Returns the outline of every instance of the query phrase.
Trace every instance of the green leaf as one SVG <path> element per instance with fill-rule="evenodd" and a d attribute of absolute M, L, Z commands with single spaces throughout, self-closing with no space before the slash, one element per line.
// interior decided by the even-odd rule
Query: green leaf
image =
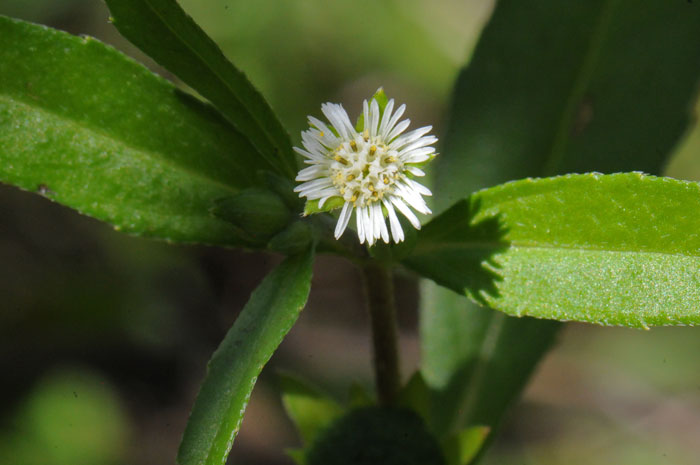
<path fill-rule="evenodd" d="M 644 328 L 656 325 L 690 325 L 700 323 L 700 311 L 695 304 L 700 297 L 700 235 L 695 233 L 700 227 L 700 216 L 696 211 L 700 203 L 700 184 L 631 173 L 610 175 L 588 174 L 512 182 L 482 191 L 457 204 L 432 221 L 420 232 L 414 255 L 403 261 L 411 268 L 445 286 L 511 315 Z"/>
<path fill-rule="evenodd" d="M 297 448 L 298 449 L 288 449 L 284 452 L 293 460 L 296 465 L 307 465 L 306 460 L 306 453 L 305 449 L 301 449 Z"/>
<path fill-rule="evenodd" d="M 313 240 L 314 234 L 311 226 L 305 221 L 299 220 L 292 223 L 285 229 L 271 239 L 267 245 L 270 250 L 286 254 L 295 254 L 300 252 L 309 247 Z"/>
<path fill-rule="evenodd" d="M 336 197 L 331 197 L 324 203 L 322 207 L 319 207 L 320 199 L 308 200 L 305 204 L 304 211 L 304 215 L 307 216 L 313 214 L 332 211 L 341 207 L 344 205 L 345 201 L 342 197 L 338 196 Z"/>
<path fill-rule="evenodd" d="M 246 237 L 253 243 L 264 245 L 275 235 L 283 230 L 291 220 L 291 213 L 283 201 L 279 196 L 265 189 L 257 188 L 248 188 L 233 196 L 217 200 L 212 212 L 215 216 L 231 223 L 245 233 Z"/>
<path fill-rule="evenodd" d="M 298 379 L 288 376 L 281 376 L 282 400 L 285 410 L 296 426 L 304 443 L 308 445 L 314 441 L 318 435 L 322 431 L 343 414 L 344 410 L 339 404 L 328 396 Z"/>
<path fill-rule="evenodd" d="M 306 460 L 306 465 L 446 465 L 439 443 L 426 427 L 425 423 L 413 410 L 372 406 L 360 408 L 350 411 L 321 433 L 308 450 Z"/>
<path fill-rule="evenodd" d="M 250 171 L 260 169 L 259 158 L 255 150 L 209 107 L 175 90 L 173 86 L 117 51 L 89 37 L 80 38 L 45 27 L 0 17 L 0 124 L 0 181 L 36 192 L 88 215 L 111 223 L 117 229 L 134 234 L 175 241 L 231 245 L 246 244 L 227 223 L 212 217 L 208 211 L 215 199 L 234 194 L 251 183 Z"/>
<path fill-rule="evenodd" d="M 648 0 L 641 9 L 635 0 L 594 0 L 576 3 L 542 0 L 530 5 L 514 0 L 499 1 L 468 67 L 463 70 L 457 82 L 452 108 L 452 117 L 441 156 L 436 160 L 436 178 L 441 194 L 436 200 L 441 210 L 477 189 L 528 176 L 547 176 L 572 172 L 602 171 L 607 173 L 633 170 L 658 174 L 671 150 L 688 125 L 690 105 L 694 98 L 700 73 L 700 13 L 696 5 L 682 1 Z"/>
<path fill-rule="evenodd" d="M 263 97 L 240 71 L 229 62 L 215 43 L 181 8 L 175 0 L 106 0 L 112 16 L 112 21 L 120 33 L 159 63 L 172 72 L 215 105 L 236 128 L 249 139 L 271 168 L 291 178 L 297 174 L 296 162 L 288 135 Z"/>
<path fill-rule="evenodd" d="M 376 404 L 376 401 L 363 385 L 355 381 L 356 382 L 351 383 L 348 393 L 348 403 L 351 408 L 366 407 L 371 406 Z"/>
<path fill-rule="evenodd" d="M 441 152 L 436 161 L 435 206 L 439 212 L 478 189 L 521 178 L 564 173 L 568 171 L 589 172 L 643 171 L 658 175 L 668 155 L 688 123 L 688 109 L 693 98 L 700 69 L 700 17 L 696 5 L 681 1 L 651 0 L 641 8 L 631 0 L 596 0 L 581 2 L 499 0 L 468 66 L 462 71 L 456 83 L 450 121 Z M 430 284 L 425 286 L 421 310 L 422 370 L 429 385 L 437 391 L 434 401 L 434 421 L 439 428 L 456 430 L 466 424 L 486 424 L 495 428 L 522 388 L 539 359 L 552 344 L 560 323 L 520 318 L 482 308 L 453 293 Z"/>
<path fill-rule="evenodd" d="M 430 418 L 430 391 L 420 371 L 413 374 L 405 386 L 403 386 L 399 394 L 398 405 L 413 410 L 427 422 Z"/>
<path fill-rule="evenodd" d="M 466 465 L 470 464 L 480 451 L 490 432 L 490 427 L 486 426 L 475 426 L 463 430 L 448 439 L 443 446 L 443 450 L 445 450 L 449 465 Z"/>
<path fill-rule="evenodd" d="M 234 324 L 209 362 L 206 376 L 189 419 L 178 454 L 178 463 L 182 465 L 224 464 L 241 423 L 244 411 L 255 383 L 263 367 L 268 361 L 296 320 L 307 299 L 310 287 L 313 252 L 309 251 L 303 254 L 288 258 L 267 276 L 254 292 Z"/>

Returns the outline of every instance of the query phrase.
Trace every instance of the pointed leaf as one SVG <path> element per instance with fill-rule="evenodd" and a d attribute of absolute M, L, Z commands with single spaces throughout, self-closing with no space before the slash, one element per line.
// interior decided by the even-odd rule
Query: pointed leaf
<path fill-rule="evenodd" d="M 348 403 L 351 408 L 365 407 L 374 405 L 376 401 L 372 396 L 365 388 L 364 386 L 357 382 L 353 382 L 350 386 L 348 396 Z"/>
<path fill-rule="evenodd" d="M 449 465 L 469 465 L 480 451 L 490 432 L 490 427 L 486 426 L 475 426 L 463 430 L 457 433 L 448 439 L 443 446 L 446 454 Z"/>
<path fill-rule="evenodd" d="M 430 391 L 421 373 L 418 371 L 413 374 L 405 386 L 403 386 L 399 394 L 399 400 L 398 405 L 413 410 L 427 422 L 429 421 L 430 413 Z"/>
<path fill-rule="evenodd" d="M 282 400 L 285 410 L 296 426 L 305 445 L 313 442 L 320 432 L 327 428 L 331 423 L 342 415 L 344 410 L 336 401 L 300 380 L 289 376 L 281 376 Z"/>
<path fill-rule="evenodd" d="M 231 227 L 208 213 L 216 198 L 234 194 L 251 183 L 250 170 L 259 170 L 258 157 L 253 148 L 210 108 L 176 91 L 173 86 L 117 51 L 89 37 L 81 38 L 41 26 L 0 17 L 0 181 L 39 193 L 90 216 L 106 221 L 125 232 L 175 241 L 233 245 L 244 244 Z"/>
<path fill-rule="evenodd" d="M 182 465 L 220 465 L 224 464 L 241 423 L 244 411 L 255 383 L 262 369 L 293 325 L 306 302 L 310 287 L 313 254 L 310 250 L 303 254 L 288 258 L 267 276 L 254 292 L 234 324 L 209 362 L 207 372 L 191 414 L 178 452 L 178 463 Z"/>
<path fill-rule="evenodd" d="M 244 74 L 229 62 L 215 43 L 182 9 L 175 0 L 107 0 L 114 24 L 124 36 L 156 61 L 172 72 L 216 106 L 237 129 L 248 138 L 272 169 L 292 178 L 296 175 L 296 163 L 288 136 L 272 110 L 262 96 L 247 79 Z"/>

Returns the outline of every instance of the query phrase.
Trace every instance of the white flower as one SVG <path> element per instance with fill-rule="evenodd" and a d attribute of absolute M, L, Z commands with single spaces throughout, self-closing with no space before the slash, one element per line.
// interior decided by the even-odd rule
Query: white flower
<path fill-rule="evenodd" d="M 395 243 L 404 241 L 404 233 L 397 217 L 395 209 L 404 215 L 416 229 L 420 229 L 420 222 L 411 209 L 423 214 L 431 213 L 422 196 L 431 196 L 430 190 L 413 180 L 414 176 L 425 176 L 424 172 L 416 166 L 435 157 L 435 149 L 429 146 L 437 141 L 437 137 L 425 135 L 433 128 L 428 126 L 403 134 L 410 123 L 408 119 L 398 122 L 405 110 L 405 104 L 394 110 L 394 100 L 389 100 L 382 114 L 375 98 L 370 103 L 363 101 L 363 127 L 358 133 L 341 105 L 330 103 L 322 104 L 322 111 L 331 125 L 327 125 L 316 118 L 309 116 L 310 129 L 302 132 L 303 149 L 294 147 L 297 152 L 306 158 L 305 163 L 311 166 L 301 170 L 295 180 L 303 182 L 293 190 L 308 201 L 317 200 L 320 208 L 330 199 L 334 198 L 342 208 L 335 230 L 335 237 L 340 238 L 355 211 L 357 231 L 361 244 L 367 241 L 370 246 L 379 238 L 388 243 L 390 239 L 384 217 L 388 217 L 391 234 Z"/>

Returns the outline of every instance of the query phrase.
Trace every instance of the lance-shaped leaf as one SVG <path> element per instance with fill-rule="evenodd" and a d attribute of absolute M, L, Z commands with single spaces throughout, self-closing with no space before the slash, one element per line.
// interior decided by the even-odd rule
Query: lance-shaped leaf
<path fill-rule="evenodd" d="M 209 362 L 206 376 L 189 419 L 178 454 L 178 462 L 182 465 L 220 465 L 224 464 L 240 426 L 246 406 L 257 378 L 265 365 L 295 322 L 306 302 L 310 289 L 313 253 L 310 249 L 302 254 L 288 258 L 267 276 L 253 294 L 234 324 Z"/>
<path fill-rule="evenodd" d="M 499 0 L 468 67 L 462 71 L 456 83 L 450 121 L 441 156 L 436 161 L 435 205 L 439 212 L 478 189 L 525 177 L 589 171 L 611 172 L 639 170 L 658 175 L 668 155 L 688 123 L 688 113 L 700 73 L 700 12 L 695 4 L 681 1 L 651 0 L 641 8 L 632 0 L 595 0 L 580 2 Z M 513 317 L 481 307 L 447 290 L 427 284 L 421 310 L 422 370 L 429 385 L 440 392 L 434 403 L 435 426 L 443 429 L 482 424 L 496 426 L 527 380 L 537 361 L 551 344 L 560 325 L 556 322 Z"/>
<path fill-rule="evenodd" d="M 110 47 L 88 37 L 82 38 L 40 26 L 0 17 L 0 181 L 37 192 L 83 213 L 108 222 L 124 232 L 176 241 L 236 245 L 244 244 L 236 235 L 232 227 L 208 213 L 216 199 L 232 195 L 256 178 L 249 173 L 262 168 L 258 155 L 251 145 L 209 107 L 177 91 L 172 85 Z"/>
<path fill-rule="evenodd" d="M 163 66 L 172 72 L 216 106 L 235 127 L 250 140 L 271 168 L 292 178 L 296 175 L 296 164 L 288 135 L 263 97 L 248 80 L 244 74 L 229 62 L 215 43 L 182 9 L 175 0 L 107 0 L 114 24 L 125 37 Z"/>
<path fill-rule="evenodd" d="M 630 173 L 610 175 L 589 174 L 517 181 L 482 191 L 457 204 L 432 221 L 420 232 L 413 256 L 404 261 L 409 267 L 445 286 L 511 315 L 644 328 L 656 325 L 690 325 L 700 323 L 700 310 L 696 304 L 700 296 L 700 212 L 700 186 L 696 183 Z"/>

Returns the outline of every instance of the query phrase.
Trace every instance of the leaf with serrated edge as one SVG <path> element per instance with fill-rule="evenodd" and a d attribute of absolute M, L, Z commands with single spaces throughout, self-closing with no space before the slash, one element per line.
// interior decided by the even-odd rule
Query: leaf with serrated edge
<path fill-rule="evenodd" d="M 268 275 L 253 293 L 248 302 L 208 364 L 207 373 L 190 416 L 178 453 L 178 464 L 183 465 L 219 465 L 224 464 L 240 426 L 252 389 L 262 369 L 293 325 L 306 302 L 310 288 L 313 253 L 311 249 L 303 254 L 288 258 Z"/>
<path fill-rule="evenodd" d="M 255 149 L 209 107 L 177 92 L 173 86 L 117 51 L 89 37 L 81 38 L 42 26 L 0 17 L 0 77 L 0 181 L 39 193 L 88 215 L 113 224 L 115 228 L 133 234 L 181 242 L 195 242 L 224 245 L 245 245 L 229 226 L 208 213 L 215 199 L 232 195 L 251 182 L 248 172 L 260 167 Z"/>
<path fill-rule="evenodd" d="M 481 191 L 451 208 L 433 220 L 422 229 L 412 256 L 403 261 L 407 266 L 445 286 L 511 315 L 643 328 L 659 325 L 690 325 L 700 323 L 700 312 L 696 304 L 700 296 L 700 234 L 695 233 L 700 229 L 700 186 L 696 183 L 632 173 L 610 175 L 589 174 L 517 181 Z M 484 228 L 485 234 L 474 234 L 485 222 L 497 222 L 498 228 Z"/>
<path fill-rule="evenodd" d="M 297 168 L 289 137 L 272 110 L 262 96 L 248 80 L 244 74 L 229 62 L 215 43 L 182 9 L 175 0 L 107 0 L 113 22 L 122 35 L 210 101 L 254 145 L 271 168 L 292 179 L 296 174 Z"/>

